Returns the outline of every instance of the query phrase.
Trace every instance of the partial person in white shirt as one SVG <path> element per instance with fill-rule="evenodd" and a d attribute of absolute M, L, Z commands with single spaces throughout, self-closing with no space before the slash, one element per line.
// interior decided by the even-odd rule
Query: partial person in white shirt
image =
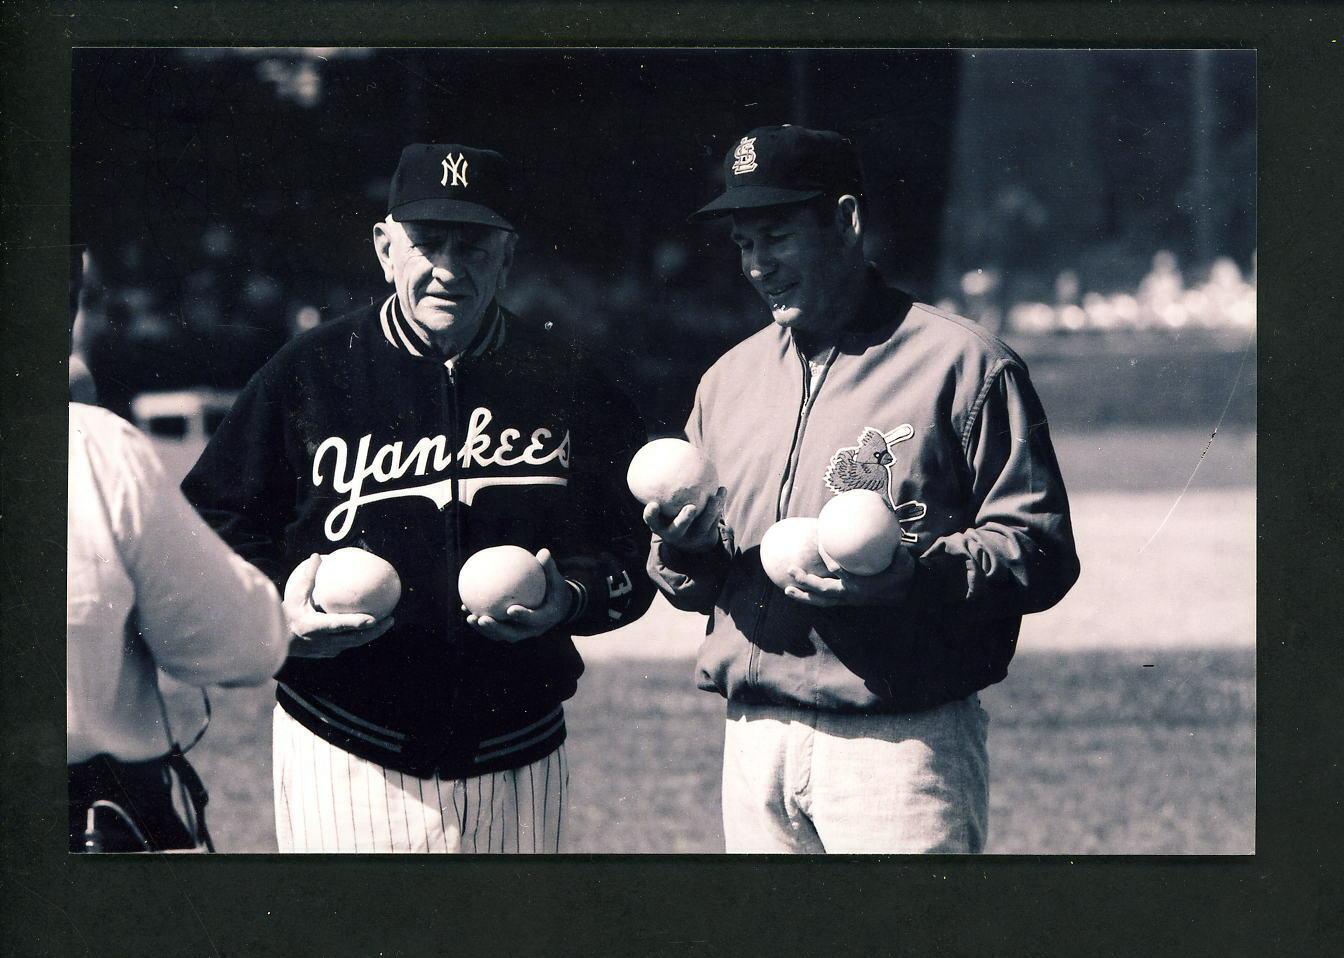
<path fill-rule="evenodd" d="M 173 784 L 200 785 L 174 745 L 158 683 L 159 670 L 189 685 L 255 685 L 270 678 L 284 661 L 290 637 L 275 586 L 253 566 L 238 556 L 201 520 L 157 458 L 147 437 L 121 418 L 99 407 L 73 402 L 69 406 L 69 466 L 67 596 L 67 759 L 69 775 L 70 851 L 192 848 L 206 838 L 198 820 L 188 827 L 182 817 L 199 818 L 190 800 L 180 814 L 173 804 Z"/>

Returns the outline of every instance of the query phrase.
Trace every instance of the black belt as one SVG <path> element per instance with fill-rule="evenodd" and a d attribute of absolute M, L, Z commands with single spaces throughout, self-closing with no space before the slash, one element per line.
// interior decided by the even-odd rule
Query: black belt
<path fill-rule="evenodd" d="M 70 850 L 121 852 L 156 851 L 202 847 L 213 850 L 204 815 L 209 796 L 199 776 L 176 745 L 168 755 L 144 761 L 125 762 L 104 753 L 68 767 Z M 173 802 L 174 775 L 185 790 L 196 826 L 195 833 L 184 823 Z"/>

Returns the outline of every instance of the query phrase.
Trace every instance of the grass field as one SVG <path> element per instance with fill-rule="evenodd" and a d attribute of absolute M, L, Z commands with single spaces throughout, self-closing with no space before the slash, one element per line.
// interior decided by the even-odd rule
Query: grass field
<path fill-rule="evenodd" d="M 1254 851 L 1255 711 L 1254 653 L 1247 648 L 1172 652 L 1155 657 L 1152 669 L 1114 652 L 1022 653 L 1007 681 L 981 694 L 991 717 L 991 829 L 987 852 L 1006 854 L 1245 854 Z M 724 708 L 717 697 L 691 689 L 691 662 L 680 659 L 614 659 L 592 663 L 569 707 L 572 790 L 567 849 L 579 853 L 716 853 L 724 850 L 717 797 Z M 272 701 L 267 688 L 213 693 L 217 722 L 193 757 L 211 789 L 210 823 L 221 852 L 274 851 L 270 814 L 268 723 Z"/>
<path fill-rule="evenodd" d="M 989 852 L 1012 854 L 1217 854 L 1253 852 L 1254 790 L 1254 665 L 1251 650 L 1203 651 L 1164 656 L 1150 669 L 1108 652 L 1025 654 L 1017 662 L 1009 680 L 981 695 L 992 718 L 990 743 L 992 777 Z M 593 665 L 571 710 L 573 729 L 570 757 L 575 774 L 571 841 L 574 852 L 722 852 L 717 793 L 723 718 L 721 702 L 711 695 L 687 696 L 689 664 L 661 660 L 653 663 L 607 662 Z"/>
<path fill-rule="evenodd" d="M 1245 854 L 1255 850 L 1255 441 L 1251 433 L 1211 436 L 1194 430 L 1121 430 L 1056 437 L 1072 498 L 1084 578 L 1060 607 L 1028 619 L 1008 680 L 981 693 L 991 720 L 991 822 L 988 852 L 1002 854 Z M 721 853 L 717 794 L 723 714 L 721 699 L 693 689 L 692 657 L 701 621 L 660 606 L 638 624 L 611 636 L 580 641 L 589 669 L 568 707 L 572 785 L 568 851 L 579 853 Z M 193 756 L 211 791 L 210 820 L 218 847 L 225 852 L 273 852 L 268 738 L 271 689 L 212 690 L 216 721 Z M 199 709 L 198 697 L 173 694 L 182 725 Z M 189 462 L 187 450 L 171 450 L 166 458 Z"/>

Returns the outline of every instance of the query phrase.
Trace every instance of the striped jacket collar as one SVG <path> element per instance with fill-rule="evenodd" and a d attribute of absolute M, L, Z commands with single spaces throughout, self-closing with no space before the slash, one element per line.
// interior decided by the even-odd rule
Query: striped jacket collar
<path fill-rule="evenodd" d="M 418 336 L 400 308 L 399 302 L 395 293 L 388 297 L 379 310 L 380 327 L 385 338 L 395 348 L 418 358 L 431 359 L 453 364 L 464 358 L 477 358 L 495 350 L 503 344 L 506 338 L 507 324 L 503 310 L 497 302 L 490 305 L 475 337 L 466 348 L 452 356 L 445 356 L 438 353 Z"/>

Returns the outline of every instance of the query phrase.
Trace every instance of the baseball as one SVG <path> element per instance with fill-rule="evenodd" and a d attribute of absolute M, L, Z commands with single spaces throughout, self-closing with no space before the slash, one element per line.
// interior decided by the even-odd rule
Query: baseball
<path fill-rule="evenodd" d="M 315 575 L 312 592 L 312 603 L 326 613 L 364 613 L 381 620 L 391 613 L 400 599 L 402 588 L 400 578 L 392 565 L 380 557 L 360 548 L 345 547 L 323 556 Z"/>
<path fill-rule="evenodd" d="M 458 579 L 458 588 L 462 602 L 473 615 L 503 618 L 509 606 L 520 605 L 529 608 L 538 608 L 544 600 L 547 589 L 546 572 L 533 554 L 518 546 L 504 545 L 479 550 L 462 564 Z"/>
<path fill-rule="evenodd" d="M 633 457 L 627 475 L 628 486 L 636 498 L 646 505 L 657 501 L 664 516 L 674 517 L 688 504 L 693 503 L 702 508 L 719 486 L 714 467 L 700 451 L 683 439 L 663 438 L 646 443 Z"/>
<path fill-rule="evenodd" d="M 782 589 L 793 583 L 788 574 L 789 568 L 798 568 L 807 573 L 828 578 L 832 577 L 819 552 L 818 541 L 818 519 L 802 517 L 790 517 L 777 522 L 766 531 L 760 544 L 760 558 L 767 576 Z"/>
<path fill-rule="evenodd" d="M 901 540 L 901 526 L 882 495 L 872 491 L 860 489 L 843 492 L 826 503 L 818 518 L 818 548 L 828 568 L 839 568 L 856 575 L 872 575 L 887 569 L 891 564 Z"/>

